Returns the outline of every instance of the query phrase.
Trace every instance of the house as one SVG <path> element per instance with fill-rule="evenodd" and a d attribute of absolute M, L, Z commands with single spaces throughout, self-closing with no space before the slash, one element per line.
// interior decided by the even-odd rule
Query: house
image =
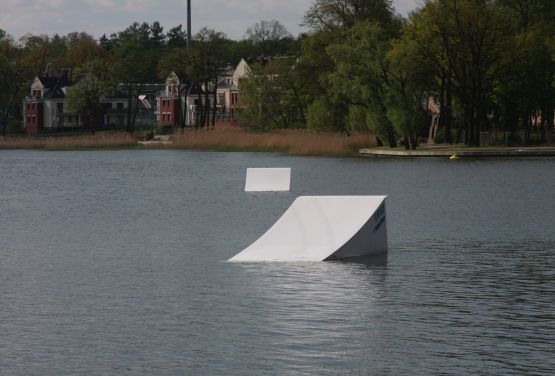
<path fill-rule="evenodd" d="M 72 85 L 70 78 L 69 71 L 65 70 L 58 76 L 52 75 L 52 70 L 49 66 L 43 77 L 36 77 L 33 81 L 29 95 L 25 98 L 23 106 L 24 120 L 24 126 L 28 134 L 36 134 L 42 129 L 49 129 L 78 128 L 82 126 L 80 115 L 69 111 L 64 106 L 67 90 L 68 87 Z"/>
<path fill-rule="evenodd" d="M 240 80 L 247 77 L 252 71 L 249 64 L 246 59 L 241 59 L 233 71 L 229 74 L 223 77 L 222 88 L 224 105 L 226 110 L 225 112 L 231 114 L 231 116 L 234 120 L 236 114 L 236 110 L 239 106 L 239 102 L 240 92 L 239 88 Z"/>
<path fill-rule="evenodd" d="M 165 88 L 157 96 L 158 113 L 158 125 L 178 126 L 181 122 L 181 116 L 185 117 L 184 122 L 185 126 L 193 126 L 197 125 L 200 105 L 206 103 L 206 93 L 209 93 L 208 98 L 209 118 L 214 117 L 218 123 L 234 123 L 236 118 L 235 111 L 239 104 L 239 81 L 251 72 L 249 65 L 246 60 L 242 59 L 235 68 L 228 66 L 218 80 L 217 86 L 213 83 L 200 87 L 180 79 L 174 71 L 167 76 Z M 213 105 L 214 95 L 214 90 L 216 90 L 216 99 L 215 114 Z"/>
<path fill-rule="evenodd" d="M 179 126 L 183 116 L 185 126 L 194 126 L 196 122 L 197 107 L 200 102 L 204 103 L 204 91 L 197 85 L 186 82 L 182 82 L 175 72 L 171 72 L 167 78 L 164 88 L 160 90 L 156 99 L 158 111 L 156 112 L 159 125 Z"/>
<path fill-rule="evenodd" d="M 95 118 L 84 116 L 80 113 L 73 111 L 68 105 L 66 99 L 68 90 L 86 75 L 73 78 L 70 70 L 65 70 L 59 75 L 55 75 L 50 64 L 43 75 L 34 78 L 30 90 L 23 103 L 24 128 L 28 134 L 36 135 L 41 131 L 57 132 L 68 130 L 86 129 L 88 124 L 93 124 L 97 127 L 108 129 L 121 129 L 126 128 L 130 103 L 125 85 L 119 85 L 101 100 L 101 111 L 97 113 Z M 134 114 L 137 124 L 153 125 L 157 123 L 157 110 L 156 93 L 160 91 L 161 84 L 143 84 L 141 94 L 137 99 L 138 106 Z M 134 106 L 136 100 L 132 100 L 130 105 Z M 135 107 L 130 110 L 134 111 Z"/>
<path fill-rule="evenodd" d="M 103 124 L 113 129 L 116 128 L 124 129 L 127 125 L 128 101 L 127 96 L 123 92 L 119 90 L 115 90 L 107 96 L 106 101 L 104 108 L 103 118 Z"/>

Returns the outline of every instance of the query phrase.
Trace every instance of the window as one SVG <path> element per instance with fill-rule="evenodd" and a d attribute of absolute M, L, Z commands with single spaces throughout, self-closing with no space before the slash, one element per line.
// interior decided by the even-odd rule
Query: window
<path fill-rule="evenodd" d="M 117 109 L 123 109 L 124 107 L 123 103 L 117 103 Z"/>

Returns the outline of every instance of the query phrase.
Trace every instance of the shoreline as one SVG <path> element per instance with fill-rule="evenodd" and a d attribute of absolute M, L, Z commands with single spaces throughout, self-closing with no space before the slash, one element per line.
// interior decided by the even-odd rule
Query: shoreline
<path fill-rule="evenodd" d="M 351 158 L 466 158 L 535 157 L 555 157 L 555 146 L 503 147 L 467 147 L 460 145 L 437 145 L 421 146 L 418 150 L 393 149 L 385 147 L 376 147 L 373 135 L 361 134 L 348 137 L 343 134 L 333 133 L 313 133 L 290 130 L 263 133 L 241 129 L 217 129 L 206 131 L 187 131 L 178 133 L 172 136 L 158 136 L 153 140 L 145 141 L 135 136 L 125 133 L 104 133 L 100 132 L 95 135 L 78 135 L 50 137 L 0 137 L 0 150 L 84 151 L 97 150 L 189 150 L 223 152 L 264 152 L 295 156 L 341 157 Z"/>
<path fill-rule="evenodd" d="M 501 147 L 465 148 L 422 148 L 418 150 L 399 150 L 371 148 L 367 148 L 359 150 L 359 156 L 363 157 L 388 158 L 451 158 L 455 159 L 462 158 L 475 158 L 524 157 L 551 157 L 555 156 L 555 147 L 550 147 Z"/>

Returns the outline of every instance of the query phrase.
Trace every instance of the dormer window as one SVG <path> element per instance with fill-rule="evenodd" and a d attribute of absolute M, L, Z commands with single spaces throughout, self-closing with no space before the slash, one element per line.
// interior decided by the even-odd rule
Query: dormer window
<path fill-rule="evenodd" d="M 41 99 L 42 97 L 42 90 L 38 89 L 39 90 L 36 89 L 32 90 L 32 96 L 35 98 Z"/>
<path fill-rule="evenodd" d="M 172 96 L 172 97 L 177 93 L 177 89 L 175 85 L 171 84 L 173 85 L 167 85 L 166 91 L 167 95 L 168 96 Z"/>

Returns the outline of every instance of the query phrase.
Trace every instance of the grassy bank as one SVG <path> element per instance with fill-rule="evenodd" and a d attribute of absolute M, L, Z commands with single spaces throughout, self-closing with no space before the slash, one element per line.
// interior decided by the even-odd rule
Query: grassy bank
<path fill-rule="evenodd" d="M 369 134 L 356 134 L 349 136 L 337 133 L 315 133 L 299 130 L 278 130 L 270 132 L 255 132 L 238 128 L 224 128 L 211 130 L 186 130 L 178 132 L 173 138 L 173 144 L 166 147 L 170 148 L 227 151 L 269 151 L 280 152 L 292 155 L 299 155 L 314 156 L 318 155 L 341 156 L 357 155 L 360 148 L 374 146 L 376 142 L 375 137 Z"/>
<path fill-rule="evenodd" d="M 33 149 L 56 150 L 71 150 L 90 149 L 111 148 L 110 149 L 136 147 L 136 140 L 133 136 L 126 133 L 112 133 L 104 134 L 100 133 L 95 135 L 62 136 L 50 137 L 12 137 L 0 138 L 0 149 Z"/>

